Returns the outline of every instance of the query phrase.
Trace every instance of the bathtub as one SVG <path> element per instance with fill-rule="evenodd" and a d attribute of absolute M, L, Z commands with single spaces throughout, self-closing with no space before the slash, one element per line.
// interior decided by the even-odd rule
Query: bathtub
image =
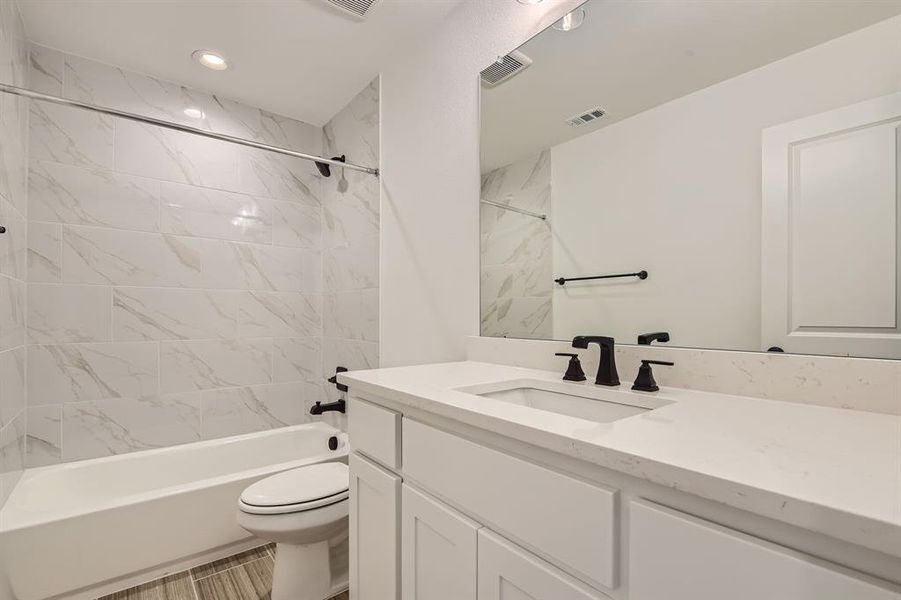
<path fill-rule="evenodd" d="M 27 470 L 0 512 L 0 552 L 4 574 L 16 600 L 41 600 L 51 598 L 90 598 L 229 555 L 260 543 L 236 525 L 237 498 L 246 486 L 268 475 L 308 464 L 347 459 L 347 436 L 325 423 L 311 423 L 264 432 Z M 338 449 L 330 451 L 327 442 L 332 435 L 338 437 Z M 0 597 L 5 596 L 0 582 Z"/>

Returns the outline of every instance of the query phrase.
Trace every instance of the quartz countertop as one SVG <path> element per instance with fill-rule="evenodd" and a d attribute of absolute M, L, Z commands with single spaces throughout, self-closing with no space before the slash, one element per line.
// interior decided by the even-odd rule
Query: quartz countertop
<path fill-rule="evenodd" d="M 432 413 L 587 462 L 892 555 L 901 558 L 901 417 L 889 415 L 665 387 L 653 395 L 672 403 L 644 413 L 608 423 L 599 423 L 479 396 L 456 388 L 521 379 L 560 382 L 560 373 L 469 361 L 349 372 L 337 377 L 354 392 L 374 394 L 394 403 Z M 618 392 L 646 399 L 649 394 L 631 391 L 625 382 Z M 574 386 L 596 387 L 592 382 L 565 383 Z"/>

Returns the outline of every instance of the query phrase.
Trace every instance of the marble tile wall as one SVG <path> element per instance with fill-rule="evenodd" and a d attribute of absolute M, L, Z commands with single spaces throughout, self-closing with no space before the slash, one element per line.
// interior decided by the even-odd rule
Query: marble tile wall
<path fill-rule="evenodd" d="M 338 362 L 354 367 L 376 363 L 378 350 L 369 338 L 377 305 L 369 298 L 377 283 L 378 196 L 377 179 L 347 176 L 349 191 L 337 193 L 337 176 L 322 183 L 313 163 L 65 107 L 34 103 L 31 108 L 30 144 L 27 340 L 27 466 L 40 466 L 232 435 L 305 422 L 310 405 L 327 394 L 322 378 Z M 38 46 L 30 47 L 32 88 L 315 154 L 333 146 L 360 163 L 377 163 L 377 87 L 370 86 L 324 129 L 183 87 Z M 203 120 L 188 118 L 182 111 L 190 106 L 205 112 Z M 323 262 L 330 294 L 323 295 Z"/>
<path fill-rule="evenodd" d="M 550 151 L 545 151 L 482 175 L 481 199 L 513 206 L 549 216 L 544 220 L 485 204 L 480 205 L 481 264 L 481 334 L 486 336 L 549 339 L 552 335 L 552 246 L 550 218 L 551 206 L 551 172 Z"/>
<path fill-rule="evenodd" d="M 323 330 L 322 367 L 324 377 L 333 374 L 338 365 L 352 370 L 374 368 L 379 366 L 379 222 L 380 196 L 378 179 L 367 174 L 333 168 L 331 177 L 322 179 L 323 218 L 322 223 L 323 270 Z M 323 127 L 323 147 L 327 156 L 346 155 L 348 161 L 366 165 L 377 165 L 379 161 L 379 82 L 377 78 Z M 329 418 L 340 425 L 345 419 L 337 413 L 330 413 Z M 332 399 L 337 399 L 337 391 L 329 386 L 328 393 Z"/>
<path fill-rule="evenodd" d="M 0 507 L 2 507 L 24 470 L 26 414 L 25 393 L 25 314 L 27 227 L 27 150 L 28 100 L 0 93 L 0 223 L 7 231 L 0 235 Z M 0 81 L 20 86 L 28 86 L 28 46 L 22 23 L 15 2 L 0 2 Z"/>

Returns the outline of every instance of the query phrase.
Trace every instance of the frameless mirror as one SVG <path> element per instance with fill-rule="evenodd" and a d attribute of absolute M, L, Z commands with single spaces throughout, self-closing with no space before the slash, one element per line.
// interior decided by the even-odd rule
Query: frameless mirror
<path fill-rule="evenodd" d="M 578 334 L 606 334 L 623 343 L 636 343 L 640 333 L 669 332 L 671 346 L 901 358 L 901 259 L 899 255 L 901 148 L 901 0 L 735 0 L 723 3 L 688 0 L 592 0 L 490 66 L 481 73 L 481 335 L 566 340 Z"/>

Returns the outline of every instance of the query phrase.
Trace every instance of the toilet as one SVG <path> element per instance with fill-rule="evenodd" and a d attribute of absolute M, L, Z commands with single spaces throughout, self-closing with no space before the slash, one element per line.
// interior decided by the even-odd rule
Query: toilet
<path fill-rule="evenodd" d="M 323 600 L 342 591 L 343 585 L 333 586 L 329 554 L 329 540 L 347 528 L 348 514 L 349 480 L 348 467 L 345 463 L 328 462 L 293 469 L 263 479 L 247 487 L 241 494 L 237 519 L 240 526 L 260 538 L 277 544 L 271 600 Z"/>

